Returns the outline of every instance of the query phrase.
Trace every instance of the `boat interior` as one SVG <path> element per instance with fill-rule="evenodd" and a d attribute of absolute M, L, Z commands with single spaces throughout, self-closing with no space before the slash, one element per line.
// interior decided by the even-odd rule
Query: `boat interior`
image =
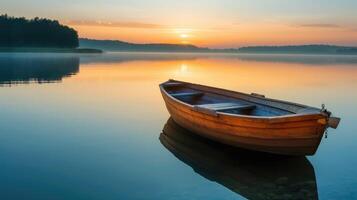
<path fill-rule="evenodd" d="M 264 95 L 254 94 L 249 95 L 223 90 L 225 92 L 219 92 L 220 89 L 204 86 L 186 83 L 184 82 L 169 81 L 162 84 L 162 88 L 171 96 L 176 99 L 187 104 L 193 105 L 195 110 L 212 115 L 216 115 L 219 113 L 226 113 L 239 115 L 262 116 L 276 116 L 289 115 L 304 112 L 316 112 L 316 109 L 301 105 L 285 103 L 286 102 L 276 102 L 264 98 Z"/>

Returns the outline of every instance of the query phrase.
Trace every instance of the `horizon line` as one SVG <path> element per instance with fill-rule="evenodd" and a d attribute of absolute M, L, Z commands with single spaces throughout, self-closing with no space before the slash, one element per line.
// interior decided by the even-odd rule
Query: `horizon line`
<path fill-rule="evenodd" d="M 105 41 L 120 42 L 137 45 L 170 45 L 189 46 L 193 46 L 198 48 L 215 49 L 221 50 L 228 49 L 238 49 L 246 47 L 287 47 L 306 46 L 325 46 L 340 47 L 344 47 L 357 48 L 357 45 L 353 46 L 336 44 L 330 43 L 312 43 L 294 44 L 274 45 L 275 44 L 263 45 L 253 45 L 255 44 L 242 46 L 232 47 L 222 47 L 222 48 L 203 46 L 199 46 L 192 43 L 183 44 L 181 43 L 164 43 L 160 42 L 156 43 L 155 42 L 143 43 L 129 42 L 124 40 L 116 39 L 98 39 L 92 38 L 80 37 L 77 39 L 82 39 L 100 41 Z"/>

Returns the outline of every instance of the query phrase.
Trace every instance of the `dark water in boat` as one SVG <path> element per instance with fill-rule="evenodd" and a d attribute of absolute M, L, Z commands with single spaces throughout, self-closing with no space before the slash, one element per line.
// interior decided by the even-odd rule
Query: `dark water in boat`
<path fill-rule="evenodd" d="M 101 55 L 49 54 L 0 54 L 0 199 L 245 199 L 308 198 L 317 199 L 357 199 L 357 144 L 357 126 L 354 121 L 357 117 L 357 57 L 349 56 L 271 55 L 194 54 L 108 53 Z M 343 120 L 337 130 L 329 130 L 327 139 L 323 139 L 316 156 L 290 159 L 253 153 L 230 148 L 194 136 L 176 125 L 170 120 L 159 91 L 158 84 L 170 78 L 200 83 L 249 93 L 256 92 L 270 97 L 294 101 L 318 107 L 323 103 Z"/>

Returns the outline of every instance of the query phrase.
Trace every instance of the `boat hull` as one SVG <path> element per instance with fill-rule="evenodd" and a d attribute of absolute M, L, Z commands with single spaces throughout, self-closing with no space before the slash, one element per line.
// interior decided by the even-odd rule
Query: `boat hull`
<path fill-rule="evenodd" d="M 189 130 L 200 135 L 222 143 L 251 150 L 286 155 L 311 155 L 315 154 L 325 130 L 327 126 L 320 120 L 326 120 L 326 116 L 322 115 L 301 116 L 291 117 L 274 121 L 269 119 L 243 117 L 239 116 L 221 115 L 214 116 L 200 112 L 187 105 L 180 102 L 161 89 L 162 94 L 167 108 L 172 118 L 176 123 Z"/>

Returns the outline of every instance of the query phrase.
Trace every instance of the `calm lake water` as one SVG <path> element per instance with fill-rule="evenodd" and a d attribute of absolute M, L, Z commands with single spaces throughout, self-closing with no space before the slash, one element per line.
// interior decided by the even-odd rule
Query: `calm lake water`
<path fill-rule="evenodd" d="M 7 199 L 246 199 L 256 199 L 297 197 L 308 194 L 311 198 L 328 199 L 357 199 L 357 122 L 357 57 L 348 56 L 274 55 L 194 54 L 126 53 L 107 53 L 100 55 L 48 54 L 0 54 L 0 199 Z M 327 139 L 323 139 L 318 151 L 314 156 L 285 160 L 268 159 L 264 156 L 229 150 L 225 147 L 191 135 L 170 120 L 157 85 L 171 78 L 251 93 L 264 94 L 268 97 L 289 100 L 313 106 L 320 107 L 322 103 L 342 120 L 337 130 L 329 130 Z M 170 139 L 161 134 L 164 128 Z"/>

